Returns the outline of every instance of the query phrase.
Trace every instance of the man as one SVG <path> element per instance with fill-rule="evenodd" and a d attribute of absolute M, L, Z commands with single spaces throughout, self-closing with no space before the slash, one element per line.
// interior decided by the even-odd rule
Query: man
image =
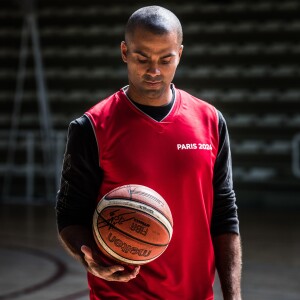
<path fill-rule="evenodd" d="M 228 133 L 223 116 L 212 106 L 175 87 L 172 82 L 183 51 L 181 25 L 177 17 L 170 11 L 158 6 L 140 8 L 129 18 L 125 32 L 125 40 L 121 44 L 122 59 L 127 64 L 129 85 L 99 103 L 70 125 L 62 175 L 61 186 L 57 199 L 57 219 L 60 238 L 66 249 L 87 268 L 91 299 L 121 299 L 206 300 L 213 299 L 213 285 L 216 266 L 220 278 L 224 299 L 240 300 L 241 254 L 237 210 L 232 183 L 231 160 Z M 92 216 L 98 201 L 113 188 L 130 183 L 148 186 L 161 194 L 169 204 L 174 219 L 174 233 L 169 247 L 158 259 L 141 267 L 129 268 L 108 260 L 98 250 L 92 235 Z"/>

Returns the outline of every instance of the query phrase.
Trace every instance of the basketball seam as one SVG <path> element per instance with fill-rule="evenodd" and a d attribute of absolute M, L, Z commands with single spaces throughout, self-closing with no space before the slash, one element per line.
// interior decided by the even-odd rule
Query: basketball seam
<path fill-rule="evenodd" d="M 131 197 L 117 196 L 117 198 L 113 197 L 107 197 L 107 194 L 106 196 L 102 198 L 105 200 L 114 200 L 118 199 L 121 200 L 134 201 L 134 202 L 143 204 L 148 206 L 156 210 L 165 216 L 166 220 L 167 218 L 170 223 L 172 223 L 170 219 L 168 219 L 170 218 L 164 215 L 164 211 L 158 207 L 154 205 L 152 205 L 146 202 L 142 202 L 142 200 L 130 198 Z"/>
<path fill-rule="evenodd" d="M 121 197 L 119 198 L 115 198 L 112 200 L 111 201 L 121 200 L 125 200 L 130 201 L 135 204 L 138 204 L 143 205 L 146 207 L 152 208 L 156 213 L 161 215 L 163 220 L 164 218 L 168 223 L 169 227 L 161 222 L 160 220 L 156 219 L 158 222 L 162 223 L 164 227 L 168 229 L 167 230 L 169 234 L 169 238 L 171 239 L 173 232 L 173 221 L 169 221 L 171 220 L 166 216 L 164 214 L 162 211 L 156 209 L 156 207 L 151 206 L 146 203 L 138 201 L 132 201 L 132 199 L 122 199 Z M 138 209 L 135 207 L 131 205 L 123 204 L 124 205 L 116 204 L 111 204 L 113 203 L 108 200 L 104 199 L 103 200 L 108 202 L 108 205 L 103 207 L 101 210 L 106 208 L 107 207 L 125 207 L 145 213 L 143 210 Z M 99 203 L 101 207 L 101 203 L 99 202 L 96 212 L 98 213 Z M 147 215 L 151 216 L 150 214 Z"/>
<path fill-rule="evenodd" d="M 133 239 L 148 245 L 161 247 L 168 246 L 169 243 L 165 244 L 156 244 L 145 241 L 142 240 L 133 235 L 129 234 L 113 225 L 107 222 L 107 220 L 105 220 L 103 216 L 102 217 L 98 211 L 96 211 L 99 217 L 107 223 L 109 227 L 111 227 L 127 236 Z M 156 219 L 150 215 L 147 215 L 150 217 L 161 224 L 166 230 L 169 236 L 169 240 L 171 238 L 170 234 L 168 231 L 167 227 L 161 222 L 157 219 Z M 142 211 L 133 208 L 132 209 L 136 211 L 140 212 Z M 102 237 L 102 236 L 99 231 L 99 230 L 98 226 L 97 229 L 99 233 L 100 236 Z M 113 206 L 117 208 L 118 206 Z M 119 206 L 120 207 L 122 208 L 122 206 Z"/>

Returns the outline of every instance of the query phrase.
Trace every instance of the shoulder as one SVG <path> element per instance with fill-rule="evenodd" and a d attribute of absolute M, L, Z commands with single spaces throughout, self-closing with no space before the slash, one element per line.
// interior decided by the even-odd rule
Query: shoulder
<path fill-rule="evenodd" d="M 90 122 L 86 115 L 84 115 L 71 121 L 69 125 L 69 131 L 75 131 L 80 132 L 88 131 L 93 128 L 92 127 Z"/>
<path fill-rule="evenodd" d="M 226 128 L 226 121 L 222 113 L 222 112 L 217 109 L 216 110 L 218 118 L 218 122 L 220 127 L 221 127 L 225 126 Z"/>
<path fill-rule="evenodd" d="M 217 123 L 218 123 L 219 117 L 219 113 L 217 109 L 211 104 L 206 101 L 195 96 L 183 90 L 179 89 L 176 88 L 176 92 L 179 96 L 181 100 L 183 106 L 197 110 L 201 112 L 201 114 L 205 115 L 210 118 L 211 118 Z"/>
<path fill-rule="evenodd" d="M 69 126 L 67 144 L 67 149 L 70 154 L 71 152 L 73 157 L 83 156 L 81 155 L 89 156 L 98 157 L 98 146 L 95 138 L 94 131 L 93 127 L 89 119 L 84 115 L 72 121 Z"/>
<path fill-rule="evenodd" d="M 126 97 L 122 89 L 117 92 L 106 98 L 100 101 L 95 105 L 85 112 L 85 116 L 89 119 L 95 129 L 96 128 L 101 127 L 103 122 L 108 122 L 111 117 L 116 115 L 116 111 L 117 112 L 123 109 L 119 107 L 121 106 L 124 101 L 120 101 L 125 97 Z"/>
<path fill-rule="evenodd" d="M 101 100 L 87 111 L 87 112 L 84 114 L 88 116 L 94 114 L 99 114 L 108 111 L 117 104 L 122 97 L 124 97 L 124 92 L 121 90 L 119 90 L 119 91 L 111 95 L 106 98 Z"/>
<path fill-rule="evenodd" d="M 68 142 L 71 143 L 76 143 L 76 144 L 80 143 L 94 140 L 94 132 L 93 127 L 88 117 L 84 115 L 70 122 L 68 132 Z"/>

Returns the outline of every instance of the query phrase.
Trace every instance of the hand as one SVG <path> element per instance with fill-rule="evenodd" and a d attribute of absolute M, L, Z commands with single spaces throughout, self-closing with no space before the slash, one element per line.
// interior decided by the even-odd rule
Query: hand
<path fill-rule="evenodd" d="M 125 271 L 125 270 L 124 266 L 120 265 L 114 265 L 107 267 L 101 266 L 99 262 L 94 258 L 92 251 L 88 246 L 82 245 L 81 250 L 84 255 L 84 259 L 86 263 L 87 270 L 94 275 L 105 280 L 110 281 L 127 282 L 134 278 L 138 275 L 140 268 L 140 266 L 135 267 L 132 271 Z"/>

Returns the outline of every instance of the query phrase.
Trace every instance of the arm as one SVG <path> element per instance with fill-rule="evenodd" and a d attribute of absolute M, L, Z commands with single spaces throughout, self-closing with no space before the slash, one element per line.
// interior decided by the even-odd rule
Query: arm
<path fill-rule="evenodd" d="M 241 250 L 240 239 L 239 235 L 232 233 L 228 233 L 213 238 L 213 242 L 215 251 L 215 261 L 221 285 L 224 300 L 241 300 L 240 281 L 241 283 L 241 267 L 242 263 L 241 256 Z"/>
<path fill-rule="evenodd" d="M 219 149 L 214 170 L 214 178 L 213 182 L 214 190 L 214 203 L 211 230 L 215 254 L 216 267 L 220 279 L 224 300 L 241 300 L 240 288 L 241 274 L 241 249 L 239 231 L 239 222 L 237 213 L 236 198 L 233 188 L 232 175 L 232 169 L 230 147 L 228 131 L 225 120 L 219 112 Z"/>
<path fill-rule="evenodd" d="M 137 275 L 139 268 L 129 271 L 125 271 L 124 267 L 119 265 L 104 265 L 104 260 L 100 252 L 97 247 L 92 234 L 92 217 L 95 209 L 98 192 L 102 177 L 102 172 L 99 166 L 97 145 L 91 125 L 86 117 L 81 117 L 70 124 L 66 149 L 61 179 L 61 185 L 57 196 L 56 211 L 59 234 L 59 238 L 67 252 L 84 265 L 87 271 L 100 278 L 111 281 L 119 281 L 126 282 Z"/>

